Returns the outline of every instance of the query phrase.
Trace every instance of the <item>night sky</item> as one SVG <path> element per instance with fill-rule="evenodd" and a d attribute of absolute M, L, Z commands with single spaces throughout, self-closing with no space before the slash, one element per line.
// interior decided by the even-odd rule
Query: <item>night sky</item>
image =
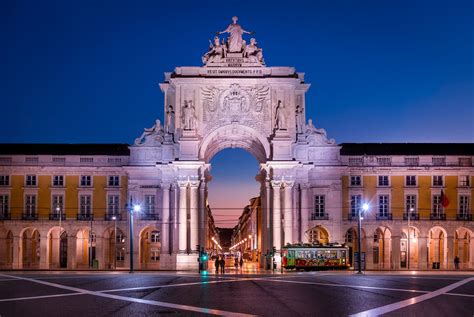
<path fill-rule="evenodd" d="M 307 116 L 313 118 L 316 126 L 326 128 L 329 136 L 340 142 L 474 142 L 474 67 L 473 62 L 474 24 L 473 1 L 226 1 L 32 1 L 0 0 L 1 35 L 0 66 L 0 101 L 1 109 L 0 142 L 130 143 L 147 127 L 152 126 L 156 117 L 163 118 L 163 97 L 157 84 L 163 80 L 163 73 L 171 71 L 178 66 L 198 66 L 215 32 L 224 30 L 235 14 L 244 29 L 254 31 L 268 66 L 294 66 L 312 86 L 307 95 Z M 243 150 L 224 150 L 212 159 L 214 180 L 210 184 L 210 204 L 215 208 L 221 225 L 230 226 L 241 210 L 217 210 L 221 207 L 242 208 L 250 197 L 258 194 L 258 185 L 254 179 L 258 166 L 256 160 Z"/>

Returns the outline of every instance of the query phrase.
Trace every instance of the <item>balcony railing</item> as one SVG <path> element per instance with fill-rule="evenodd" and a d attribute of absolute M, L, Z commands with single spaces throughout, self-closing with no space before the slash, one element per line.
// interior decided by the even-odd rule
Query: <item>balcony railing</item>
<path fill-rule="evenodd" d="M 140 214 L 139 218 L 142 220 L 160 220 L 159 214 L 155 214 L 149 213 L 151 214 L 145 213 L 141 214 Z"/>
<path fill-rule="evenodd" d="M 472 221 L 472 214 L 457 214 L 456 216 L 456 220 L 465 221 Z"/>
<path fill-rule="evenodd" d="M 61 220 L 66 220 L 66 215 L 63 213 L 60 214 L 56 213 L 50 213 L 49 216 L 49 220 L 59 220 L 61 216 Z"/>
<path fill-rule="evenodd" d="M 84 221 L 90 221 L 94 219 L 93 214 L 77 214 L 77 220 Z"/>
<path fill-rule="evenodd" d="M 376 220 L 392 220 L 392 213 L 388 213 L 386 214 L 376 214 Z"/>
<path fill-rule="evenodd" d="M 409 214 L 410 216 L 410 220 L 419 220 L 419 214 L 417 213 L 411 213 Z M 403 216 L 403 220 L 408 220 L 408 214 L 409 213 L 404 213 Z"/>
<path fill-rule="evenodd" d="M 105 218 L 104 219 L 108 221 L 119 220 L 119 221 L 122 220 L 122 217 L 120 213 L 115 214 L 113 213 L 107 213 L 109 214 L 105 214 Z M 115 218 L 115 219 L 112 218 L 116 217 Z"/>
<path fill-rule="evenodd" d="M 34 213 L 36 214 L 29 214 L 23 213 L 22 216 L 21 220 L 38 220 L 38 214 Z"/>
<path fill-rule="evenodd" d="M 11 215 L 8 213 L 0 213 L 0 220 L 11 220 Z"/>
<path fill-rule="evenodd" d="M 446 220 L 446 214 L 432 214 L 434 213 L 430 214 L 430 220 Z"/>
<path fill-rule="evenodd" d="M 329 220 L 329 218 L 327 213 L 322 214 L 318 214 L 314 213 L 316 214 L 311 214 L 310 216 L 310 220 Z"/>

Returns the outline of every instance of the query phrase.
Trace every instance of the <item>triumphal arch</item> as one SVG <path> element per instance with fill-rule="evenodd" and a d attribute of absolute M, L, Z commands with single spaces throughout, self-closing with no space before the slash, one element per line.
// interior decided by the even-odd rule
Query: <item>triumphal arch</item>
<path fill-rule="evenodd" d="M 310 104 L 305 97 L 310 85 L 304 82 L 304 74 L 298 72 L 292 67 L 274 67 L 266 65 L 262 48 L 251 34 L 240 26 L 235 16 L 232 23 L 222 32 L 217 32 L 207 51 L 202 58 L 203 65 L 194 67 L 177 67 L 172 73 L 165 73 L 165 80 L 159 85 L 164 95 L 164 123 L 156 119 L 154 126 L 144 131 L 131 147 L 128 190 L 135 200 L 145 199 L 147 192 L 160 198 L 155 202 L 161 209 L 161 267 L 182 269 L 196 266 L 197 245 L 207 245 L 207 184 L 210 179 L 211 166 L 209 162 L 215 154 L 226 148 L 242 148 L 253 154 L 260 163 L 260 172 L 257 178 L 261 184 L 262 212 L 263 218 L 259 245 L 263 253 L 274 246 L 278 252 L 285 243 L 302 241 L 308 222 L 307 212 L 310 205 L 308 185 L 319 186 L 328 192 L 327 198 L 335 208 L 340 208 L 341 184 L 339 154 L 340 149 L 332 139 L 328 139 L 324 130 L 316 128 L 310 120 L 306 121 L 305 111 Z M 342 237 L 332 237 L 338 241 Z"/>

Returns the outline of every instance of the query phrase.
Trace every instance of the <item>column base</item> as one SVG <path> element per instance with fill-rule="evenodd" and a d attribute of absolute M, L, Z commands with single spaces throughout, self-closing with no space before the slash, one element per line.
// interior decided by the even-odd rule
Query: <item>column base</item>
<path fill-rule="evenodd" d="M 191 270 L 198 271 L 199 267 L 198 258 L 198 254 L 177 254 L 176 257 L 176 270 Z"/>
<path fill-rule="evenodd" d="M 176 254 L 171 254 L 171 255 L 168 253 L 164 254 L 160 254 L 160 269 L 163 270 L 174 270 L 176 267 Z"/>

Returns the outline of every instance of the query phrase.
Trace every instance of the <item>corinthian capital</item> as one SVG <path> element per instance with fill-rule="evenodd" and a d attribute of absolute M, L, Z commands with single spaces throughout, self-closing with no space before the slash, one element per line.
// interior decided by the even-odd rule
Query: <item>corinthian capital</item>
<path fill-rule="evenodd" d="M 282 184 L 283 183 L 279 180 L 272 180 L 271 183 L 272 188 L 280 188 Z"/>

